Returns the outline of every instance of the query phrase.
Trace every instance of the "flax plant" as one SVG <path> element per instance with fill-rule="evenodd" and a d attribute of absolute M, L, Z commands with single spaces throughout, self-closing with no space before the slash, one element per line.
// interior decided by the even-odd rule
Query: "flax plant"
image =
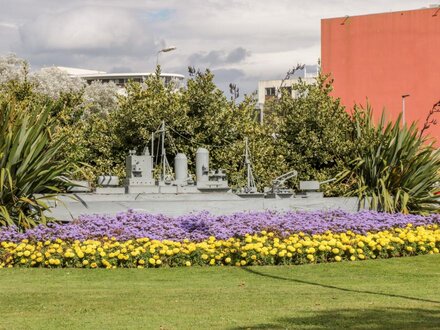
<path fill-rule="evenodd" d="M 408 126 L 402 123 L 400 115 L 394 123 L 386 120 L 383 112 L 378 124 L 373 123 L 371 107 L 367 106 L 366 110 L 356 109 L 353 117 L 354 127 L 354 140 L 358 142 L 358 147 L 354 158 L 348 165 L 346 169 L 340 172 L 338 176 L 339 182 L 344 182 L 349 185 L 348 196 L 355 196 L 359 198 L 360 208 L 367 208 L 379 211 L 424 214 L 439 211 L 439 190 L 437 185 L 440 180 L 439 170 L 440 166 L 440 152 L 433 144 L 429 144 L 427 138 L 421 137 L 415 122 Z"/>
<path fill-rule="evenodd" d="M 3 97 L 0 102 L 0 226 L 16 226 L 22 229 L 30 228 L 40 223 L 45 223 L 52 218 L 47 217 L 46 212 L 49 208 L 48 202 L 56 199 L 56 194 L 69 184 L 64 177 L 70 166 L 69 162 L 57 160 L 57 155 L 64 141 L 62 138 L 56 141 L 52 140 L 52 131 L 54 127 L 54 121 L 50 116 L 51 110 L 50 106 L 33 105 L 25 102 L 21 103 Z"/>

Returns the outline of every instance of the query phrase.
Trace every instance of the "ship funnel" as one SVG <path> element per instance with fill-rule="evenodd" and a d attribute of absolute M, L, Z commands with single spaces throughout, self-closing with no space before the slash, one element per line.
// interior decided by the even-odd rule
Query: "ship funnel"
<path fill-rule="evenodd" d="M 209 181 L 209 152 L 207 149 L 203 148 L 198 148 L 196 154 L 196 177 L 197 183 L 208 181 Z"/>
<path fill-rule="evenodd" d="M 186 182 L 188 178 L 188 163 L 186 155 L 182 153 L 178 153 L 175 157 L 174 162 L 175 181 L 180 184 L 186 183 Z"/>

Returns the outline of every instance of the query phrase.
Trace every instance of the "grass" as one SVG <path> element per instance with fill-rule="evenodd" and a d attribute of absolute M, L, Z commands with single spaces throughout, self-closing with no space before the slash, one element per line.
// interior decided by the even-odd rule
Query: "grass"
<path fill-rule="evenodd" d="M 232 267 L 198 268 L 93 270 L 79 269 L 5 269 L 0 271 L 0 329 L 7 329 L 163 329 L 355 329 L 440 329 L 440 254 L 416 257 L 358 262 L 350 262 L 314 265 L 236 268 Z"/>

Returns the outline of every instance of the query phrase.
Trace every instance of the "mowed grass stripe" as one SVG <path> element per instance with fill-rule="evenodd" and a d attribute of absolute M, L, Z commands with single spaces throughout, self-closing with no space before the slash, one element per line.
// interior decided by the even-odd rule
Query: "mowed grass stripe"
<path fill-rule="evenodd" d="M 248 328 L 301 329 L 329 329 L 342 328 L 365 329 L 440 329 L 440 254 L 415 257 L 298 266 L 251 267 L 247 268 L 229 267 L 203 267 L 181 268 L 93 270 L 87 269 L 6 269 L 0 271 L 0 328 L 5 329 L 102 329 L 244 329 Z"/>

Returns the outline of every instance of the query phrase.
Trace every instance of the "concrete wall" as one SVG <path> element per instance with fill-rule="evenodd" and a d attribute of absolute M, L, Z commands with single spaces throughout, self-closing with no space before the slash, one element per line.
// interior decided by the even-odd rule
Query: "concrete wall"
<path fill-rule="evenodd" d="M 421 126 L 433 104 L 440 100 L 440 8 L 430 8 L 417 10 L 349 17 L 325 19 L 321 20 L 321 49 L 322 71 L 334 75 L 334 95 L 341 98 L 343 104 L 350 108 L 356 103 L 365 105 L 367 99 L 373 107 L 377 119 L 385 106 L 389 118 L 395 119 L 402 110 L 402 95 L 411 94 L 406 100 L 406 122 L 419 121 Z M 429 132 L 438 139 L 440 135 L 440 125 L 432 127 Z"/>

